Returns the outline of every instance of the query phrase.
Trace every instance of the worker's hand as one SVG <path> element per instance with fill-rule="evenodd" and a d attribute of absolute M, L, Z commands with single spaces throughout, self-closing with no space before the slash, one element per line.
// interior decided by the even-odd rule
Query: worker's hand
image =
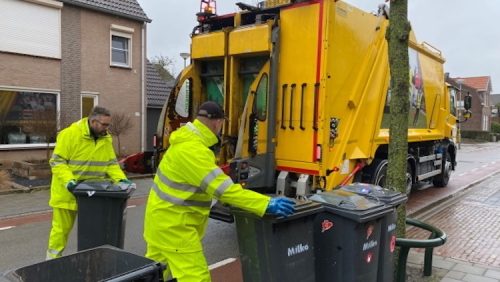
<path fill-rule="evenodd" d="M 128 179 L 122 179 L 118 181 L 125 184 L 130 184 L 128 185 L 133 184 L 131 183 L 133 182 Z"/>
<path fill-rule="evenodd" d="M 70 180 L 66 185 L 66 188 L 71 192 L 73 191 L 78 184 L 79 183 L 75 180 L 74 179 Z"/>
<path fill-rule="evenodd" d="M 295 207 L 295 203 L 294 201 L 284 197 L 280 197 L 276 198 L 271 198 L 271 199 L 267 207 L 266 212 L 267 213 L 278 216 L 282 216 L 286 217 L 293 214 L 295 210 L 294 205 Z"/>
<path fill-rule="evenodd" d="M 132 189 L 136 189 L 136 184 L 131 181 L 128 179 L 122 179 L 119 181 L 119 185 L 122 190 Z"/>

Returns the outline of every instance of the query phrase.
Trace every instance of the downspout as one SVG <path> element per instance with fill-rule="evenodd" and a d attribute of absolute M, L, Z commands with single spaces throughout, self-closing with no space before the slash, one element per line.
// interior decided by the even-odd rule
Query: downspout
<path fill-rule="evenodd" d="M 145 152 L 144 144 L 145 146 L 145 129 L 144 131 L 145 125 L 145 55 L 146 57 L 145 50 L 145 46 L 146 42 L 145 37 L 145 31 L 146 25 L 144 22 L 141 31 L 142 35 L 141 38 L 142 42 L 141 47 L 141 104 L 141 135 L 140 133 L 141 139 L 140 145 L 141 147 L 141 152 Z"/>

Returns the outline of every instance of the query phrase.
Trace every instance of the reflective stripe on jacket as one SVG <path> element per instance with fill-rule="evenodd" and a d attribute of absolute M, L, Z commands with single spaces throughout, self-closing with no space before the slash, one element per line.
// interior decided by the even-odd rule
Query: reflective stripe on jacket
<path fill-rule="evenodd" d="M 87 179 L 111 179 L 116 182 L 126 177 L 117 162 L 112 143 L 112 137 L 108 134 L 104 136 L 100 137 L 96 140 L 91 136 L 87 118 L 83 118 L 64 129 L 58 134 L 55 148 L 50 163 L 52 170 L 51 197 L 49 203 L 50 206 L 64 209 L 77 210 L 77 204 L 74 196 L 67 190 L 66 185 L 72 179 L 79 181 Z"/>
<path fill-rule="evenodd" d="M 147 243 L 168 251 L 191 252 L 202 250 L 201 241 L 205 233 L 211 204 L 214 198 L 261 216 L 264 214 L 270 199 L 269 197 L 243 188 L 240 184 L 235 184 L 216 164 L 214 153 L 208 148 L 217 142 L 217 137 L 200 121 L 196 120 L 192 123 L 189 123 L 172 133 L 170 140 L 170 146 L 162 160 L 157 171 L 147 203 L 145 217 L 144 236 Z"/>

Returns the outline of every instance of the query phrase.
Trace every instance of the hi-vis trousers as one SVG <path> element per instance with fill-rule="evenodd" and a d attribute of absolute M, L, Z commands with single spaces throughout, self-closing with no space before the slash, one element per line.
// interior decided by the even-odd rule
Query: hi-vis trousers
<path fill-rule="evenodd" d="M 164 280 L 166 281 L 172 277 L 176 278 L 178 282 L 210 282 L 211 278 L 203 251 L 187 253 L 170 252 L 148 245 L 147 246 L 146 257 L 153 260 L 167 265 L 167 269 L 163 273 Z"/>
<path fill-rule="evenodd" d="M 65 248 L 67 243 L 68 237 L 73 227 L 77 213 L 77 211 L 70 210 L 66 209 L 57 208 L 53 208 L 52 227 L 49 238 L 48 244 L 48 248 L 46 256 L 47 260 L 55 258 L 60 257 Z"/>

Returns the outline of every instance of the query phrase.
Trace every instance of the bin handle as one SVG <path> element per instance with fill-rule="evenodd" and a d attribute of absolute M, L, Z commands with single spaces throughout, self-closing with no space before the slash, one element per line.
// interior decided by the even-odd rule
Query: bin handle
<path fill-rule="evenodd" d="M 149 273 L 157 271 L 159 267 L 159 274 L 161 278 L 163 270 L 167 267 L 159 263 L 153 265 L 149 265 L 141 269 L 130 272 L 125 274 L 118 277 L 115 277 L 111 279 L 104 281 L 112 282 L 127 281 L 131 281 L 134 279 L 140 278 L 144 276 Z"/>

